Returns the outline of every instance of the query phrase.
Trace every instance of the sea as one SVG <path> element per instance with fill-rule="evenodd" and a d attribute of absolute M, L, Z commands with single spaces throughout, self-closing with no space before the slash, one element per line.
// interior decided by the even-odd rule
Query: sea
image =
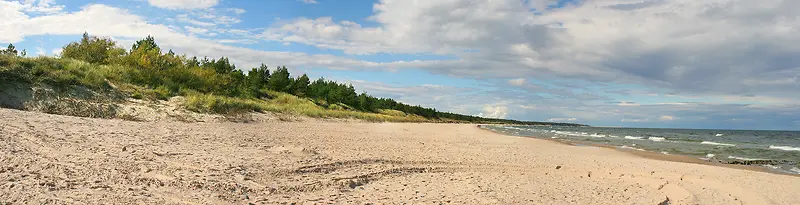
<path fill-rule="evenodd" d="M 632 149 L 671 155 L 682 155 L 694 157 L 704 160 L 730 164 L 740 164 L 765 167 L 773 171 L 794 174 L 800 174 L 800 137 L 800 131 L 731 130 L 691 129 L 626 128 L 596 127 L 529 126 L 491 125 L 481 126 L 489 130 L 515 136 L 519 136 L 567 141 L 574 144 L 591 146 L 595 145 L 612 146 L 621 149 Z"/>

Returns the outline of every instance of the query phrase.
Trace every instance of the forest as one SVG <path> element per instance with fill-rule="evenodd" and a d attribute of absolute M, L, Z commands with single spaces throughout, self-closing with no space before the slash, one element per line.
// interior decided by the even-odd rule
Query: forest
<path fill-rule="evenodd" d="M 226 57 L 215 59 L 192 57 L 177 54 L 170 50 L 164 51 L 158 45 L 154 37 L 150 36 L 137 41 L 127 50 L 119 46 L 111 38 L 92 36 L 85 32 L 80 40 L 63 46 L 60 58 L 44 57 L 26 57 L 26 51 L 18 51 L 11 43 L 6 49 L 0 49 L 0 65 L 7 68 L 0 71 L 0 77 L 5 78 L 13 77 L 30 81 L 45 81 L 49 83 L 100 89 L 108 88 L 111 81 L 120 84 L 129 85 L 126 91 L 134 98 L 143 98 L 164 100 L 174 96 L 185 95 L 198 95 L 211 96 L 215 99 L 253 100 L 274 98 L 276 92 L 290 94 L 302 99 L 307 99 L 317 105 L 327 109 L 348 110 L 371 113 L 384 113 L 392 110 L 418 116 L 434 122 L 504 123 L 517 124 L 579 126 L 571 123 L 534 122 L 486 118 L 439 111 L 435 109 L 401 103 L 389 98 L 380 98 L 364 93 L 358 93 L 352 85 L 333 81 L 322 78 L 311 80 L 305 73 L 293 78 L 286 66 L 268 67 L 265 63 L 246 72 L 238 68 Z M 204 101 L 206 109 L 194 109 L 200 111 L 221 113 L 251 111 L 259 111 L 251 106 L 227 106 L 223 103 Z M 73 66 L 80 63 L 90 64 L 83 66 Z"/>

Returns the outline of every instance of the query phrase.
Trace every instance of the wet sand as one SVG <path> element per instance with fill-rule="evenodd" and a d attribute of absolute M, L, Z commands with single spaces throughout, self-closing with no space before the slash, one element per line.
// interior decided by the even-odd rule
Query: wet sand
<path fill-rule="evenodd" d="M 309 204 L 584 204 L 658 204 L 668 200 L 672 204 L 800 204 L 800 178 L 757 171 L 641 157 L 630 152 L 591 146 L 572 146 L 545 140 L 501 135 L 480 129 L 475 125 L 453 124 L 412 124 L 333 122 L 306 119 L 298 122 L 230 123 L 140 122 L 82 118 L 0 109 L 0 168 L 0 203 L 25 204 L 55 203 L 60 204 L 277 204 L 286 203 Z"/>

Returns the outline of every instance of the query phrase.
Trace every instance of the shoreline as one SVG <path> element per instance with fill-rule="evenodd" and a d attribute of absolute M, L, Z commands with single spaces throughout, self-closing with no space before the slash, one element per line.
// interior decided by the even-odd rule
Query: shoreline
<path fill-rule="evenodd" d="M 609 149 L 639 157 L 650 159 L 675 162 L 706 165 L 719 167 L 762 172 L 773 174 L 783 175 L 796 177 L 800 177 L 800 174 L 794 174 L 773 170 L 763 166 L 755 165 L 751 165 L 729 164 L 700 159 L 693 156 L 672 154 L 666 154 L 649 151 L 645 151 L 633 149 L 624 149 L 616 146 L 604 144 L 580 143 L 571 140 L 561 139 L 544 138 L 535 136 L 522 136 L 510 135 L 500 132 L 483 128 L 487 124 L 477 124 L 478 129 L 505 136 L 529 138 L 540 140 L 548 141 L 570 146 L 588 146 Z"/>

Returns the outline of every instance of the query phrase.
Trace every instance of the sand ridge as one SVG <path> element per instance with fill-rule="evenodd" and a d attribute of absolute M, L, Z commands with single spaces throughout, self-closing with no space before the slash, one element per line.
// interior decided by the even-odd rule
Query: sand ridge
<path fill-rule="evenodd" d="M 659 204 L 669 199 L 669 204 L 800 204 L 800 195 L 791 190 L 800 190 L 800 177 L 696 164 L 656 160 L 598 147 L 578 147 L 537 139 L 505 136 L 481 130 L 474 125 L 326 122 L 307 119 L 299 122 L 272 121 L 249 123 L 214 122 L 206 123 L 163 122 L 143 122 L 82 118 L 0 109 L 0 168 L 0 203 L 25 204 L 35 203 L 74 204 L 291 204 L 530 204 Z"/>

